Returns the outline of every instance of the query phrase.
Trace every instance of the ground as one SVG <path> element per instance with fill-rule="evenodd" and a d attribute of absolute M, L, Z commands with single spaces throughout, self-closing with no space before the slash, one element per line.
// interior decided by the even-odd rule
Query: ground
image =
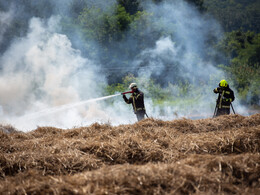
<path fill-rule="evenodd" d="M 90 126 L 64 130 L 52 127 L 39 127 L 33 131 L 25 133 L 14 130 L 9 126 L 5 131 L 3 125 L 0 130 L 0 194 L 217 194 L 260 194 L 260 113 L 249 116 L 233 115 L 198 120 L 182 119 L 170 121 L 164 121 L 153 119 L 147 119 L 131 125 L 112 126 L 108 124 L 100 124 L 96 123 Z"/>

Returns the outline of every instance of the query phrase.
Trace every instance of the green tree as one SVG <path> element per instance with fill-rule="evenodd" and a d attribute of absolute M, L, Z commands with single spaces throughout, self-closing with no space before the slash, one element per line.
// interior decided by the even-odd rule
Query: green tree
<path fill-rule="evenodd" d="M 95 40 L 101 44 L 101 45 L 106 46 L 112 43 L 122 40 L 124 37 L 124 33 L 129 27 L 129 26 L 134 19 L 134 16 L 133 16 L 126 12 L 126 8 L 121 5 L 117 5 L 114 7 L 110 7 L 112 8 L 105 12 L 99 8 L 92 7 L 90 8 L 85 8 L 80 14 L 78 19 L 83 31 L 84 36 L 92 40 L 92 39 Z"/>
<path fill-rule="evenodd" d="M 224 30 L 230 32 L 234 30 L 238 30 L 242 28 L 244 32 L 245 31 L 249 31 L 248 30 L 257 32 L 258 34 L 260 31 L 260 24 L 259 20 L 260 16 L 260 1 L 254 0 L 204 0 L 204 5 L 206 8 L 208 13 L 212 14 L 222 25 L 224 28 Z"/>
<path fill-rule="evenodd" d="M 234 31 L 230 33 L 227 33 L 226 37 L 220 45 L 222 51 L 224 51 L 230 60 L 229 64 L 219 66 L 226 71 L 227 75 L 231 78 L 233 82 L 235 87 L 238 91 L 244 102 L 250 104 L 259 104 L 260 98 L 260 90 L 259 86 L 260 80 L 260 59 L 259 55 L 260 49 L 260 35 L 250 31 L 246 32 L 238 31 Z"/>
<path fill-rule="evenodd" d="M 188 2 L 193 4 L 197 7 L 199 7 L 197 8 L 201 11 L 206 11 L 204 4 L 204 0 L 185 0 Z"/>
<path fill-rule="evenodd" d="M 130 14 L 130 15 L 134 15 L 135 14 L 139 11 L 142 11 L 140 5 L 140 0 L 117 0 L 118 4 L 125 8 L 126 12 Z"/>

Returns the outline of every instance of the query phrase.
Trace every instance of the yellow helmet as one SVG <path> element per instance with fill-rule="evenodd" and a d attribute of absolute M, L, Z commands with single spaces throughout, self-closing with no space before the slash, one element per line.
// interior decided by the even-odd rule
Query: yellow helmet
<path fill-rule="evenodd" d="M 228 85 L 228 84 L 225 80 L 221 80 L 219 83 L 219 86 L 222 87 L 227 87 Z"/>

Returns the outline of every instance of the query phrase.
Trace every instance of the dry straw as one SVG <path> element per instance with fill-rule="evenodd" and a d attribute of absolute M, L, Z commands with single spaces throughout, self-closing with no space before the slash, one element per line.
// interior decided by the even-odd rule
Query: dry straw
<path fill-rule="evenodd" d="M 247 117 L 236 115 L 223 116 L 212 119 L 191 120 L 187 119 L 182 119 L 170 121 L 164 121 L 153 119 L 146 119 L 132 125 L 122 125 L 115 127 L 106 124 L 102 125 L 97 123 L 90 126 L 66 130 L 59 129 L 52 127 L 39 127 L 35 130 L 27 133 L 20 132 L 10 126 L 1 126 L 0 133 L 0 194 L 217 194 L 260 194 L 260 113 Z"/>

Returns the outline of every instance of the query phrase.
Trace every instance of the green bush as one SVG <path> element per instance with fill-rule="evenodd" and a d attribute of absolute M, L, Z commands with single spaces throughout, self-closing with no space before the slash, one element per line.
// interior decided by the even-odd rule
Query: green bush
<path fill-rule="evenodd" d="M 234 31 L 230 33 L 227 33 L 225 39 L 224 38 L 220 45 L 221 50 L 225 52 L 230 59 L 229 63 L 222 65 L 218 66 L 224 70 L 226 74 L 232 81 L 239 94 L 241 100 L 246 104 L 252 105 L 259 104 L 260 98 L 260 92 L 259 88 L 260 80 L 260 58 L 259 54 L 260 50 L 260 35 L 253 32 Z"/>

